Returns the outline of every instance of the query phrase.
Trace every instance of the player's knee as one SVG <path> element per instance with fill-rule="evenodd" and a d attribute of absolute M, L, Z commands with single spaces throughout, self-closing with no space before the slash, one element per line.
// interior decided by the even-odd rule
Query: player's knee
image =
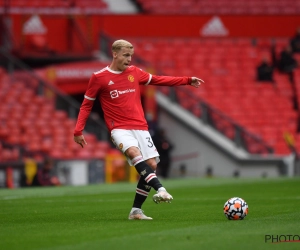
<path fill-rule="evenodd" d="M 151 168 L 154 172 L 155 171 L 157 167 L 157 164 L 155 159 L 148 159 L 146 162 Z"/>
<path fill-rule="evenodd" d="M 128 148 L 125 152 L 125 154 L 131 159 L 135 158 L 137 156 L 141 155 L 140 150 L 136 147 L 132 147 Z"/>

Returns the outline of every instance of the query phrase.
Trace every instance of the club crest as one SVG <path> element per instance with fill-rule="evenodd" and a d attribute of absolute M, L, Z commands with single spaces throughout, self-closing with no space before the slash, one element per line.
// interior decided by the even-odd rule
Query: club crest
<path fill-rule="evenodd" d="M 130 76 L 129 74 L 128 79 L 130 82 L 134 82 L 134 78 L 131 74 Z"/>

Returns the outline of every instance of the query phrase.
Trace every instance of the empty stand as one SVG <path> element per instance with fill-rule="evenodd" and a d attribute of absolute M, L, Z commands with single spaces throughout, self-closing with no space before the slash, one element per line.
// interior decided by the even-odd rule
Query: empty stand
<path fill-rule="evenodd" d="M 85 138 L 89 144 L 83 149 L 73 141 L 73 131 L 75 127 L 75 120 L 68 117 L 65 111 L 55 109 L 54 99 L 41 96 L 36 94 L 36 86 L 35 82 L 23 77 L 24 81 L 8 76 L 5 72 L 1 71 L 0 84 L 0 96 L 1 100 L 0 113 L 0 145 L 0 161 L 6 161 L 19 160 L 21 149 L 29 154 L 37 157 L 47 155 L 57 159 L 103 159 L 110 148 L 110 144 L 105 141 L 99 141 L 94 134 L 85 133 Z"/>
<path fill-rule="evenodd" d="M 255 138 L 244 136 L 248 142 L 258 141 L 257 138 L 261 138 L 270 146 L 274 148 L 276 154 L 288 154 L 290 150 L 285 143 L 283 136 L 284 132 L 289 132 L 298 138 L 298 122 L 299 112 L 295 110 L 293 102 L 294 90 L 288 76 L 277 71 L 274 75 L 275 82 L 260 83 L 256 81 L 256 68 L 264 56 L 271 58 L 270 46 L 273 40 L 269 39 L 258 39 L 255 43 L 250 39 L 223 38 L 219 39 L 210 38 L 204 39 L 185 39 L 181 38 L 173 39 L 136 39 L 130 38 L 134 45 L 136 55 L 150 62 L 161 72 L 167 75 L 182 76 L 198 76 L 206 81 L 199 89 L 187 88 L 199 100 L 203 100 L 215 109 L 225 113 L 232 122 L 244 128 L 258 137 Z M 201 116 L 201 109 L 195 100 L 185 95 L 181 88 L 177 88 L 177 96 L 181 105 L 199 117 Z M 211 118 L 214 122 L 214 126 L 228 137 L 234 139 L 234 126 L 215 113 Z M 288 38 L 279 38 L 275 40 L 278 52 L 289 42 Z M 264 151 L 256 143 L 250 150 L 260 152 Z M 300 76 L 298 72 L 296 78 L 299 94 Z M 168 95 L 169 91 L 166 87 L 161 90 Z"/>

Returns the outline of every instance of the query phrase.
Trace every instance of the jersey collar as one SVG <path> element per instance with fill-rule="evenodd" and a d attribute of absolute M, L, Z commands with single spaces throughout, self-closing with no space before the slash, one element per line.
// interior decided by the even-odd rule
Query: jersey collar
<path fill-rule="evenodd" d="M 109 72 L 116 74 L 120 74 L 124 71 L 115 71 L 110 69 L 108 65 L 107 67 L 106 67 Z"/>

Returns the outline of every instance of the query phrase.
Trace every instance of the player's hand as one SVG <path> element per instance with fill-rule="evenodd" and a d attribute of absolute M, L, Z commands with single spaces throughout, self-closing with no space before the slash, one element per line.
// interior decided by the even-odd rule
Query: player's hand
<path fill-rule="evenodd" d="M 196 77 L 192 77 L 191 86 L 198 88 L 201 84 L 202 83 L 203 83 L 205 82 L 201 79 Z"/>
<path fill-rule="evenodd" d="M 74 141 L 79 144 L 80 144 L 83 149 L 85 144 L 86 146 L 87 144 L 87 142 L 85 140 L 83 135 L 79 135 L 81 136 L 74 136 Z"/>

